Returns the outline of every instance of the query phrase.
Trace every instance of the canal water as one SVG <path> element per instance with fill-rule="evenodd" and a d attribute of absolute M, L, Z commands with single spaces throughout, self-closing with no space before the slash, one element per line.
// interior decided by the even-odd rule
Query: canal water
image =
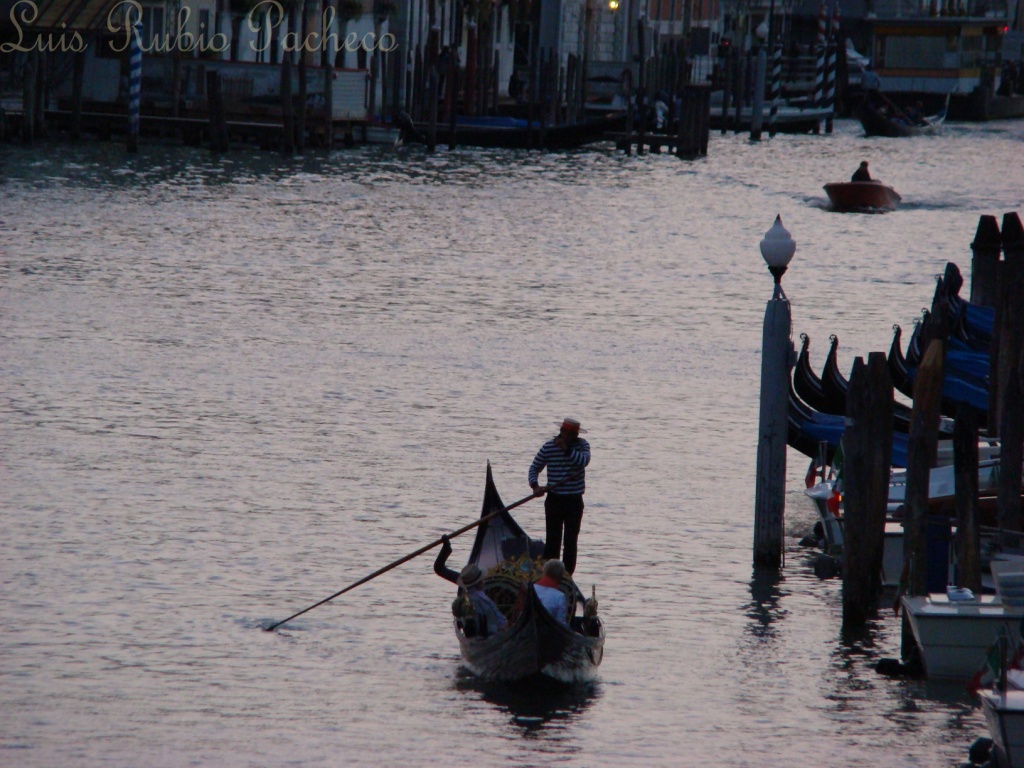
<path fill-rule="evenodd" d="M 563 154 L 371 147 L 291 158 L 239 149 L 219 159 L 186 147 L 149 146 L 129 157 L 120 145 L 0 147 L 0 665 L 0 766 L 213 766 L 679 766 L 954 766 L 986 731 L 981 713 L 963 688 L 881 677 L 876 662 L 900 654 L 900 623 L 886 610 L 861 638 L 841 635 L 841 582 L 814 576 L 812 552 L 797 546 L 815 518 L 802 489 L 806 458 L 789 451 L 785 566 L 778 578 L 757 578 L 752 567 L 754 476 L 762 316 L 773 286 L 757 246 L 778 213 L 799 245 L 783 284 L 793 306 L 794 336 L 809 334 L 813 367 L 820 369 L 834 332 L 844 373 L 856 357 L 888 349 L 894 322 L 909 326 L 931 299 L 935 276 L 952 260 L 970 277 L 970 247 L 980 214 L 1024 213 L 1024 122 L 947 126 L 942 136 L 868 140 L 853 121 L 838 121 L 832 136 L 712 136 L 707 159 L 686 163 L 667 155 L 625 156 L 609 147 Z M 563 416 L 580 418 L 593 448 L 577 578 L 586 593 L 595 585 L 609 637 L 597 680 L 577 688 L 530 690 L 478 684 L 462 667 L 450 620 L 451 586 L 432 573 L 430 552 L 269 633 L 261 630 L 477 517 L 488 461 L 506 503 L 526 496 L 529 461 Z M 882 216 L 829 213 L 822 184 L 848 178 L 862 158 L 904 197 L 900 210 Z M 529 533 L 543 536 L 542 503 L 533 500 L 514 512 Z M 471 539 L 456 538 L 453 565 L 467 558 Z"/>

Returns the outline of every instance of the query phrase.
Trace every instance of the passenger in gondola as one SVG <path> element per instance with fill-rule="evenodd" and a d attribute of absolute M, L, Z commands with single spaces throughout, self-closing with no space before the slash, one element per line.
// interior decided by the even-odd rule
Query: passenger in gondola
<path fill-rule="evenodd" d="M 566 596 L 560 587 L 565 573 L 565 565 L 560 560 L 549 560 L 544 563 L 541 578 L 536 581 L 533 587 L 545 609 L 557 620 L 568 627 L 568 602 Z"/>
<path fill-rule="evenodd" d="M 458 583 L 459 573 L 446 566 L 447 559 L 451 555 L 453 550 L 450 543 L 450 538 L 446 535 L 441 535 L 442 547 L 434 563 L 434 570 L 436 574 L 453 583 Z"/>
<path fill-rule="evenodd" d="M 851 182 L 867 182 L 872 181 L 868 168 L 868 161 L 862 161 L 857 169 L 853 174 L 851 178 Z"/>
<path fill-rule="evenodd" d="M 904 111 L 908 121 L 913 125 L 927 125 L 923 113 L 923 104 L 921 101 L 917 101 L 914 105 L 908 106 Z"/>
<path fill-rule="evenodd" d="M 497 605 L 484 590 L 483 581 L 483 571 L 474 563 L 467 564 L 459 574 L 446 566 L 446 561 L 452 550 L 448 536 L 444 535 L 442 539 L 442 548 L 434 564 L 434 571 L 441 577 L 458 585 L 461 589 L 460 595 L 453 604 L 453 614 L 463 622 L 463 627 L 468 636 L 484 636 L 501 630 L 507 625 L 508 620 Z M 470 610 L 466 611 L 467 600 Z"/>

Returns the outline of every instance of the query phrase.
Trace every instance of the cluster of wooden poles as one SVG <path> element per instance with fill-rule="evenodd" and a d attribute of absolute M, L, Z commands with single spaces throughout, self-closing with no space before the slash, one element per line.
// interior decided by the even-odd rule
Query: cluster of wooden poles
<path fill-rule="evenodd" d="M 1024 293 L 1024 229 L 1017 213 L 1005 214 L 1001 232 L 994 216 L 982 216 L 973 245 L 971 302 L 995 308 L 994 335 L 990 350 L 991 378 L 994 406 L 990 406 L 986 438 L 1001 441 L 1000 469 L 997 486 L 998 538 L 1004 546 L 1020 546 L 1024 533 L 1021 502 L 1022 468 L 1024 461 L 1024 308 L 1019 300 Z M 878 609 L 881 592 L 880 577 L 892 449 L 893 387 L 884 352 L 871 352 L 866 362 L 859 356 L 852 365 L 847 404 L 847 427 L 843 435 L 844 550 L 843 613 L 844 629 L 862 626 Z M 905 594 L 921 595 L 927 592 L 926 545 L 930 469 L 936 466 L 945 355 L 950 333 L 947 295 L 948 280 L 940 280 L 923 332 L 928 344 L 916 373 L 908 446 L 904 530 Z M 954 431 L 957 585 L 981 593 L 980 530 L 978 519 L 978 419 L 973 409 L 964 403 L 957 408 Z"/>
<path fill-rule="evenodd" d="M 707 155 L 710 127 L 710 84 L 692 84 L 692 61 L 686 56 L 685 43 L 681 41 L 667 42 L 654 49 L 651 56 L 645 56 L 645 29 L 642 19 L 638 25 L 639 58 L 643 64 L 639 67 L 637 89 L 634 95 L 631 81 L 626 86 L 629 108 L 625 134 L 617 138 L 617 146 L 628 154 L 632 153 L 634 146 L 638 155 L 644 154 L 646 148 L 658 153 L 665 147 L 682 158 L 691 159 Z M 659 95 L 667 99 L 664 129 L 648 129 L 648 117 L 655 108 Z"/>

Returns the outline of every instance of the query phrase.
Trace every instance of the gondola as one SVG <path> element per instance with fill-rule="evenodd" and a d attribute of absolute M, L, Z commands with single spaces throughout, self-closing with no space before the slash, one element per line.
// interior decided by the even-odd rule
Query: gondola
<path fill-rule="evenodd" d="M 793 383 L 796 394 L 811 407 L 820 410 L 826 410 L 826 401 L 823 389 L 823 383 L 820 377 L 812 370 L 809 360 L 809 336 L 805 333 L 801 333 L 802 347 L 793 374 Z"/>
<path fill-rule="evenodd" d="M 887 358 L 887 364 L 890 376 L 896 389 L 905 396 L 911 398 L 913 397 L 913 386 L 910 378 L 906 359 L 903 352 L 901 339 L 902 335 L 902 329 L 900 325 L 894 323 L 893 327 L 894 335 Z M 915 334 L 919 326 L 915 326 Z"/>
<path fill-rule="evenodd" d="M 849 383 L 841 373 L 838 366 L 838 337 L 834 333 L 830 337 L 830 348 L 821 377 L 826 404 L 822 410 L 827 413 L 838 414 L 842 415 L 846 413 L 846 402 Z"/>
<path fill-rule="evenodd" d="M 921 118 L 920 122 L 915 122 L 899 114 L 893 115 L 890 111 L 883 112 L 882 108 L 865 100 L 861 105 L 858 115 L 866 136 L 903 137 L 932 134 L 938 132 L 944 122 L 946 114 L 945 108 L 933 115 Z M 891 105 L 888 109 L 894 109 Z"/>
<path fill-rule="evenodd" d="M 489 632 L 459 608 L 460 598 L 453 607 L 455 631 L 466 666 L 477 676 L 486 681 L 512 682 L 543 676 L 567 683 L 592 679 L 602 660 L 605 635 L 603 623 L 596 615 L 596 602 L 587 601 L 576 584 L 566 577 L 561 585 L 570 609 L 566 624 L 547 613 L 531 585 L 540 574 L 542 544 L 529 538 L 505 508 L 493 483 L 491 468 L 488 464 L 484 498 L 481 517 L 501 513 L 479 525 L 469 561 L 476 564 L 484 574 L 484 589 L 510 621 L 506 627 L 496 632 Z"/>
<path fill-rule="evenodd" d="M 825 463 L 830 465 L 846 427 L 846 420 L 844 416 L 819 412 L 811 408 L 798 397 L 792 386 L 789 387 L 789 399 L 787 444 L 810 458 L 818 460 L 821 456 L 821 444 L 826 443 Z M 908 439 L 907 433 L 893 430 L 892 467 L 906 467 Z"/>
<path fill-rule="evenodd" d="M 940 411 L 943 416 L 954 418 L 960 403 L 967 403 L 974 412 L 980 426 L 988 426 L 988 407 L 987 356 L 975 351 L 954 349 L 952 343 L 946 357 L 941 397 Z M 913 397 L 914 376 L 923 353 L 922 328 L 926 325 L 923 320 L 916 327 L 905 356 L 900 348 L 901 329 L 898 325 L 894 326 L 895 333 L 887 361 L 890 375 L 896 388 L 908 397 Z"/>
<path fill-rule="evenodd" d="M 810 407 L 825 414 L 845 415 L 849 383 L 839 370 L 837 360 L 838 337 L 831 335 L 831 348 L 822 374 L 819 378 L 811 371 L 808 355 L 809 340 L 805 334 L 800 334 L 804 342 L 793 373 L 793 383 L 796 394 Z M 899 401 L 893 400 L 894 430 L 905 433 L 909 432 L 911 409 Z"/>

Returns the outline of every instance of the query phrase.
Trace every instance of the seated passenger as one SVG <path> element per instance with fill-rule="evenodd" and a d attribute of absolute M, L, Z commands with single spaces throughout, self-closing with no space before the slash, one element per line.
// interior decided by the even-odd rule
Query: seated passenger
<path fill-rule="evenodd" d="M 559 560 L 548 560 L 543 566 L 541 578 L 534 583 L 534 589 L 545 609 L 556 619 L 561 623 L 568 626 L 568 601 L 560 586 L 565 570 L 563 563 Z"/>
<path fill-rule="evenodd" d="M 458 607 L 463 601 L 463 594 L 468 598 L 478 625 L 483 625 L 483 631 L 478 634 L 485 636 L 490 632 L 498 631 L 507 625 L 507 619 L 498 606 L 486 593 L 483 588 L 483 573 L 476 564 L 471 563 L 464 567 L 460 575 L 446 566 L 447 559 L 452 552 L 449 536 L 442 535 L 442 548 L 435 561 L 434 566 L 435 573 L 463 589 L 453 605 L 453 613 L 459 616 Z"/>
<path fill-rule="evenodd" d="M 474 563 L 470 563 L 464 567 L 457 582 L 465 591 L 475 611 L 476 617 L 482 628 L 481 634 L 485 636 L 489 633 L 499 631 L 508 625 L 507 619 L 495 602 L 488 596 L 483 587 L 483 571 Z"/>

